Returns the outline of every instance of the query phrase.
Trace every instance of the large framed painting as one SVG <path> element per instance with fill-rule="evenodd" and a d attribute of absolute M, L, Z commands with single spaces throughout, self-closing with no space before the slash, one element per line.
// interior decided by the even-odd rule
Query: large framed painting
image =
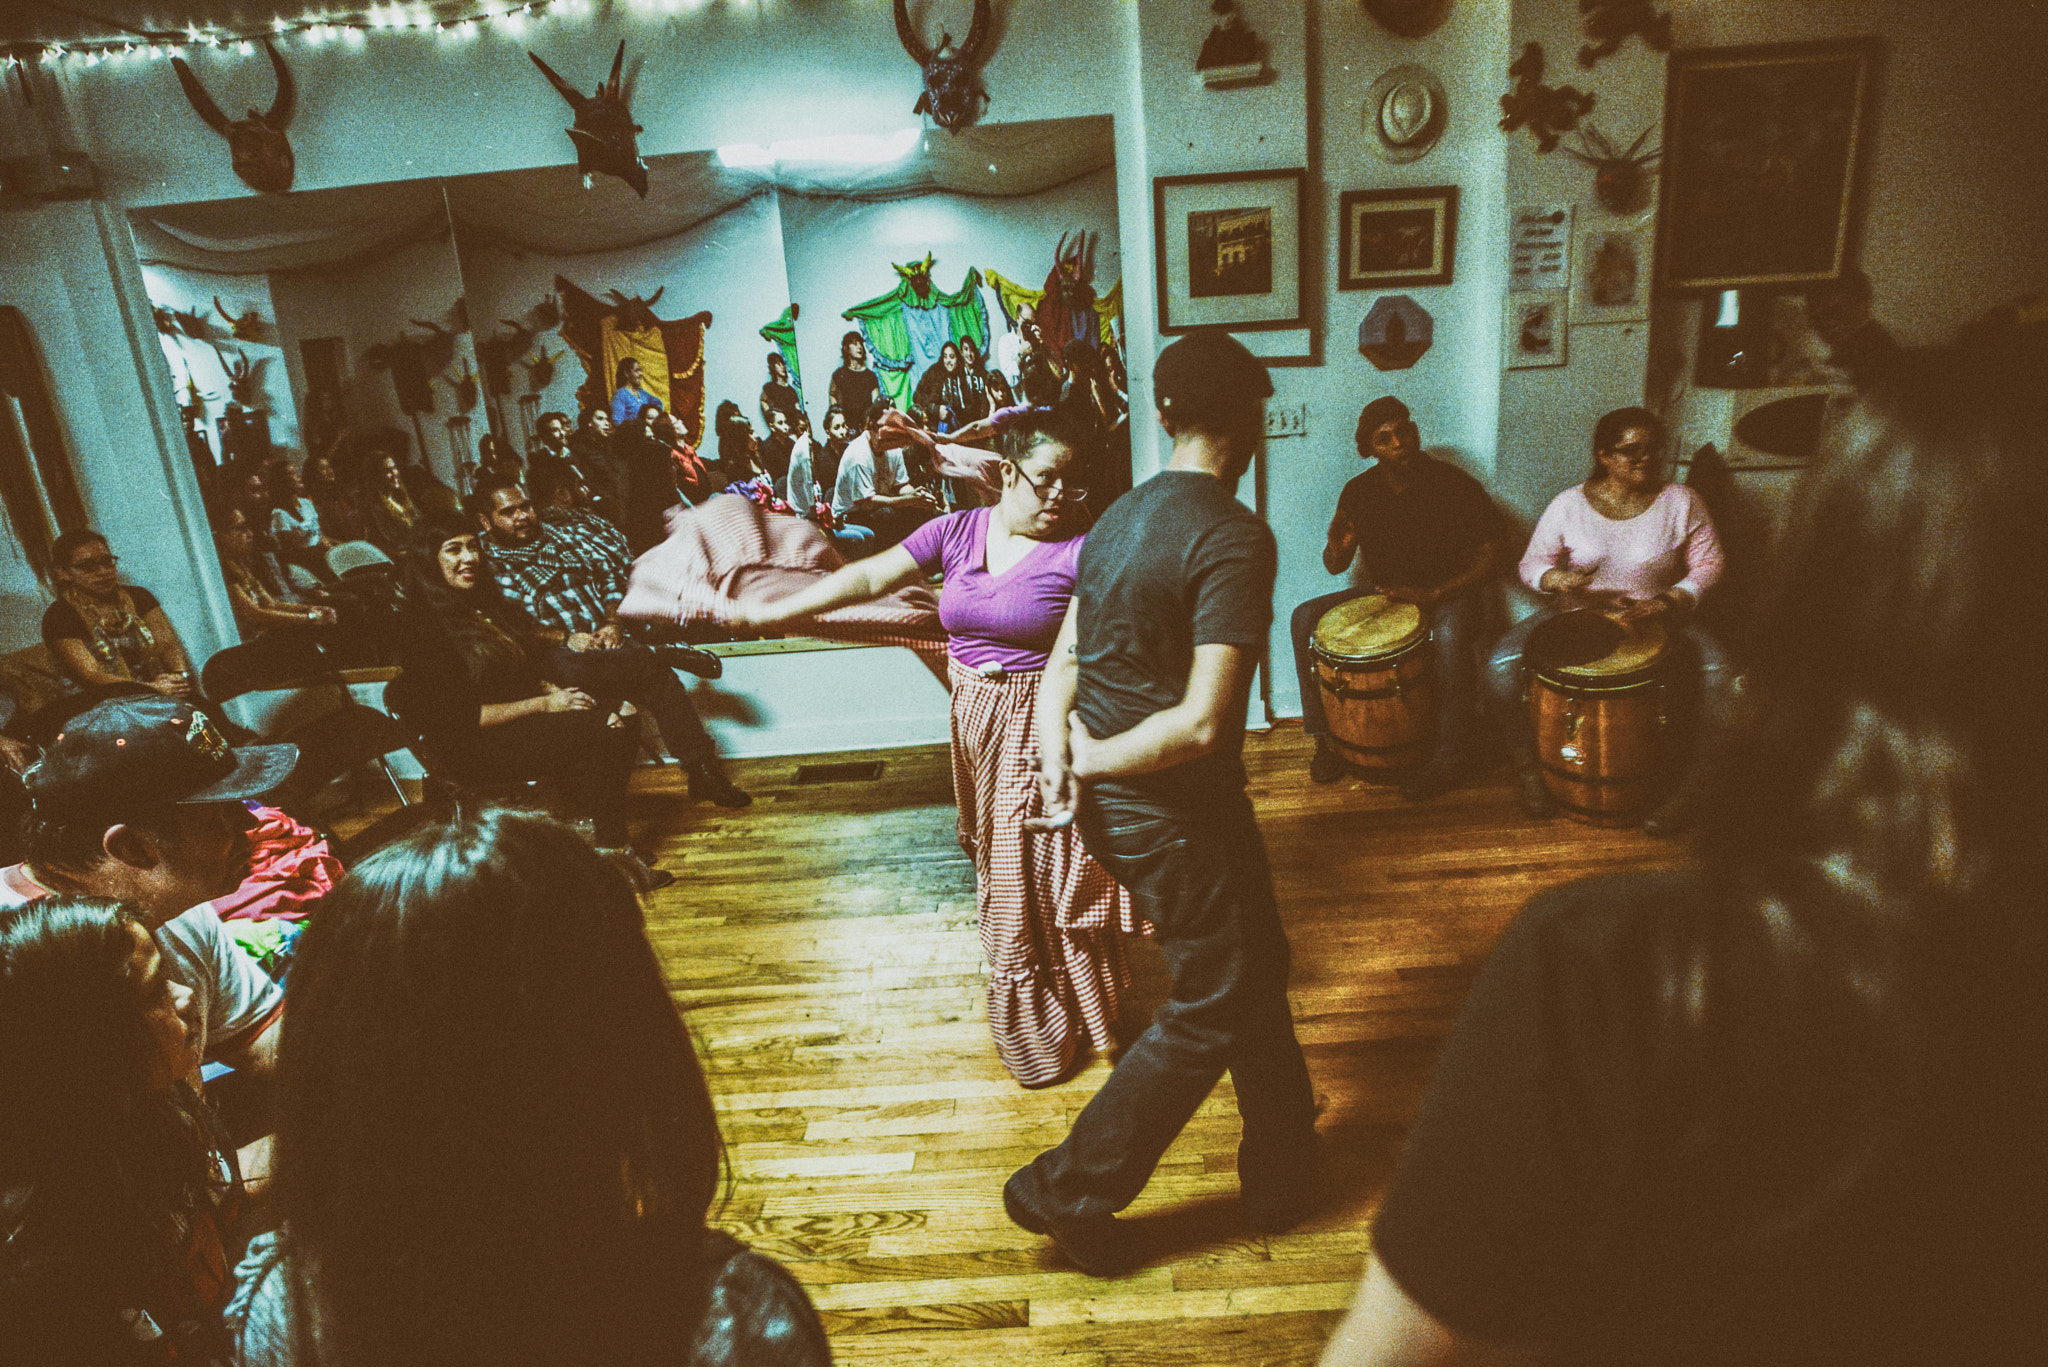
<path fill-rule="evenodd" d="M 1154 179 L 1155 251 L 1158 273 L 1159 332 L 1172 335 L 1211 326 L 1244 331 L 1298 328 L 1306 325 L 1301 273 L 1305 256 L 1304 169 L 1161 177 Z"/>
<path fill-rule="evenodd" d="M 1344 192 L 1340 197 L 1340 252 L 1337 285 L 1340 290 L 1374 289 L 1398 285 L 1423 286 L 1448 285 L 1453 275 L 1458 193 L 1455 185 L 1425 188 Z"/>
<path fill-rule="evenodd" d="M 1673 52 L 1669 62 L 1657 257 L 1660 283 L 1668 289 L 1701 291 L 1756 287 L 1798 287 L 1838 279 L 1846 269 L 1870 139 L 1880 39 L 1859 39 Z"/>

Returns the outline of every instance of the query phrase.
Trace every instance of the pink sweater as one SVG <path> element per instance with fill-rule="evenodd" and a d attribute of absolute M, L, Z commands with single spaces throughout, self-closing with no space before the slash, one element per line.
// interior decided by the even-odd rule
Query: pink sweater
<path fill-rule="evenodd" d="M 1627 520 L 1610 519 L 1591 506 L 1581 485 L 1568 489 L 1553 499 L 1540 518 L 1518 567 L 1521 579 L 1535 590 L 1545 572 L 1554 568 L 1576 571 L 1595 570 L 1588 590 L 1619 592 L 1635 598 L 1651 598 L 1673 587 L 1687 591 L 1696 602 L 1720 577 L 1724 562 L 1721 546 L 1703 500 L 1685 485 L 1668 484 L 1644 512 Z"/>

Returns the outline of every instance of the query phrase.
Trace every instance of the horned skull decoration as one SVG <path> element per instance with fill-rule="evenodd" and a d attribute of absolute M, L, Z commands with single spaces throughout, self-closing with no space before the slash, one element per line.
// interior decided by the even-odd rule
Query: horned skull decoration
<path fill-rule="evenodd" d="M 274 102 L 267 113 L 250 110 L 246 119 L 229 121 L 182 57 L 172 57 L 172 65 L 190 103 L 207 125 L 228 140 L 234 175 L 259 192 L 282 193 L 289 191 L 295 178 L 295 157 L 285 134 L 295 108 L 296 90 L 292 73 L 275 47 L 267 39 L 264 44 L 275 72 L 277 87 Z"/>
<path fill-rule="evenodd" d="M 954 133 L 974 120 L 989 97 L 980 86 L 976 69 L 985 54 L 992 24 L 990 0 L 976 0 L 968 37 L 956 48 L 950 33 L 945 31 L 936 50 L 926 46 L 911 21 L 906 0 L 895 0 L 894 11 L 899 38 L 909 55 L 922 68 L 924 89 L 912 113 L 929 113 L 937 125 Z"/>
<path fill-rule="evenodd" d="M 529 57 L 576 113 L 568 133 L 576 147 L 577 166 L 587 190 L 595 173 L 611 174 L 625 182 L 644 200 L 648 187 L 648 168 L 637 152 L 636 136 L 644 129 L 633 121 L 621 75 L 625 43 L 621 40 L 608 78 L 586 97 L 529 50 Z"/>

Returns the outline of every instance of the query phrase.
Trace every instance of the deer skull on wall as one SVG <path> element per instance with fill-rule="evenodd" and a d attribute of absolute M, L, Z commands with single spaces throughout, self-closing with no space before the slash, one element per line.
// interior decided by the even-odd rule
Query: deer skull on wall
<path fill-rule="evenodd" d="M 956 49 L 950 33 L 943 32 L 937 50 L 926 46 L 910 20 L 906 0 L 895 0 L 894 11 L 899 38 L 906 50 L 923 71 L 924 89 L 912 112 L 929 113 L 940 127 L 956 132 L 974 120 L 989 97 L 980 87 L 976 68 L 985 55 L 991 29 L 990 0 L 976 0 L 968 37 Z"/>
<path fill-rule="evenodd" d="M 610 174 L 624 181 L 644 200 L 648 187 L 648 168 L 638 155 L 636 137 L 644 129 L 634 123 L 622 85 L 621 74 L 625 44 L 621 40 L 609 76 L 590 96 L 584 96 L 531 51 L 527 54 L 576 113 L 572 126 L 567 131 L 576 147 L 578 168 L 588 189 L 594 173 Z"/>
<path fill-rule="evenodd" d="M 250 110 L 246 119 L 229 121 L 182 58 L 172 57 L 172 65 L 190 103 L 206 123 L 229 142 L 234 175 L 260 192 L 279 193 L 289 192 L 295 177 L 295 157 L 285 134 L 295 107 L 296 90 L 292 74 L 273 44 L 264 43 L 276 76 L 277 88 L 273 105 L 265 114 Z"/>

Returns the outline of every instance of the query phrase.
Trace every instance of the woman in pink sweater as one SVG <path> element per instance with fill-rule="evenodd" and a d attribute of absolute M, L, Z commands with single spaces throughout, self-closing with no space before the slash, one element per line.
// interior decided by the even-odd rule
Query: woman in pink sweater
<path fill-rule="evenodd" d="M 1517 769 L 1522 806 L 1532 816 L 1549 816 L 1556 808 L 1535 764 L 1535 741 L 1523 695 L 1522 655 L 1533 628 L 1563 611 L 1591 607 L 1629 626 L 1659 617 L 1670 636 L 1673 670 L 1697 679 L 1703 705 L 1701 735 L 1711 734 L 1724 718 L 1733 670 L 1722 647 L 1697 624 L 1692 611 L 1722 573 L 1723 552 L 1704 503 L 1689 487 L 1664 482 L 1660 460 L 1665 435 L 1661 421 L 1646 409 L 1632 406 L 1607 413 L 1595 424 L 1593 472 L 1587 481 L 1558 495 L 1542 513 L 1518 568 L 1523 583 L 1546 598 L 1544 607 L 1512 628 L 1494 648 L 1485 673 L 1499 723 Z M 1653 834 L 1674 835 L 1685 827 L 1699 768 L 1697 754 L 1670 800 L 1643 823 Z"/>

